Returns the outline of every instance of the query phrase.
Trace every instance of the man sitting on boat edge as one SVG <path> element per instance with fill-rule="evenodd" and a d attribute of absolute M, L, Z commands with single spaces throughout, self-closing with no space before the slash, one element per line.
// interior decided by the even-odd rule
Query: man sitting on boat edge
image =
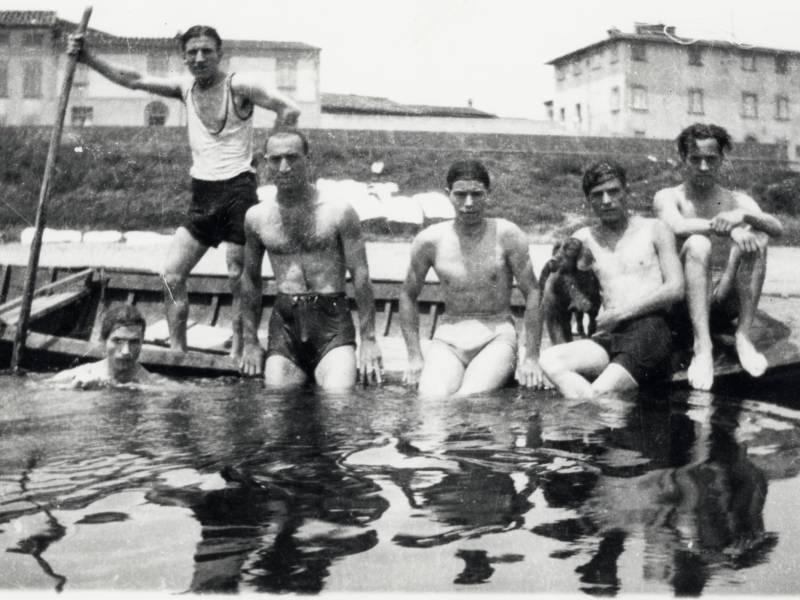
<path fill-rule="evenodd" d="M 687 378 L 693 389 L 711 390 L 714 377 L 713 353 L 710 322 L 716 329 L 736 322 L 735 347 L 741 367 L 752 376 L 760 377 L 767 368 L 766 358 L 756 350 L 750 338 L 750 332 L 766 274 L 767 247 L 770 237 L 779 237 L 784 229 L 777 218 L 762 211 L 756 202 L 744 192 L 725 189 L 719 182 L 725 151 L 731 147 L 731 138 L 725 129 L 716 125 L 696 123 L 684 129 L 676 140 L 684 171 L 684 184 L 661 190 L 654 197 L 655 214 L 667 223 L 681 242 L 681 256 L 686 279 L 686 302 L 678 313 L 682 320 L 676 327 L 693 331 L 693 357 L 687 371 Z"/>
<path fill-rule="evenodd" d="M 533 343 L 534 332 L 541 329 L 538 288 L 532 266 L 525 234 L 514 224 L 504 219 L 485 217 L 485 211 L 489 200 L 490 178 L 486 166 L 475 160 L 462 160 L 451 164 L 446 177 L 446 191 L 455 209 L 455 219 L 431 225 L 419 233 L 412 243 L 410 263 L 399 299 L 401 326 L 408 354 L 408 366 L 404 381 L 411 385 L 417 384 L 420 396 L 436 397 L 484 392 L 501 387 L 514 372 L 519 351 L 516 328 L 510 312 L 512 285 L 515 277 L 526 302 L 524 321 L 527 341 L 525 353 L 517 373 L 518 380 L 525 386 L 539 388 L 544 386 L 543 375 L 538 363 L 538 345 Z M 445 297 L 445 312 L 438 325 L 424 358 L 420 343 L 418 298 L 430 268 L 436 272 Z"/>
<path fill-rule="evenodd" d="M 578 230 L 573 234 L 593 256 L 592 268 L 600 284 L 603 308 L 597 319 L 597 333 L 591 338 L 552 346 L 541 353 L 540 364 L 546 375 L 565 397 L 586 399 L 605 393 L 634 389 L 645 382 L 665 378 L 670 372 L 672 345 L 667 310 L 684 296 L 684 281 L 674 236 L 665 223 L 657 219 L 627 214 L 627 181 L 624 169 L 614 162 L 599 162 L 590 166 L 583 175 L 583 192 L 599 223 Z"/>
<path fill-rule="evenodd" d="M 309 155 L 308 141 L 300 130 L 285 127 L 274 130 L 266 140 L 265 151 L 268 172 L 276 187 L 276 194 L 248 210 L 245 217 L 244 270 L 242 280 L 244 350 L 240 368 L 243 375 L 263 375 L 267 386 L 277 388 L 295 387 L 311 380 L 328 390 L 346 389 L 354 386 L 358 373 L 365 385 L 370 374 L 379 384 L 382 373 L 381 354 L 375 336 L 375 305 L 359 217 L 350 204 L 328 196 L 308 181 Z M 270 319 L 266 360 L 257 335 L 262 305 L 262 264 L 265 251 L 268 255 L 278 292 Z M 350 271 L 359 317 L 359 352 L 356 360 L 356 333 L 345 291 L 346 271 Z"/>
<path fill-rule="evenodd" d="M 105 359 L 62 371 L 45 381 L 61 387 L 84 389 L 96 387 L 124 385 L 157 384 L 163 383 L 166 379 L 150 373 L 141 366 L 138 361 L 143 341 L 146 324 L 144 318 L 136 307 L 125 304 L 108 309 L 102 317 L 100 336 L 104 345 Z"/>

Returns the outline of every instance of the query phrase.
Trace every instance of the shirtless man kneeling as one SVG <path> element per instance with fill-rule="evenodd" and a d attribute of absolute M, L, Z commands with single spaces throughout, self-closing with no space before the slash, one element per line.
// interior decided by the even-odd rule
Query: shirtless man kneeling
<path fill-rule="evenodd" d="M 357 368 L 364 384 L 371 373 L 378 383 L 381 377 L 381 354 L 375 336 L 375 306 L 359 218 L 349 203 L 326 197 L 308 181 L 308 141 L 298 129 L 284 128 L 274 131 L 268 138 L 264 149 L 268 172 L 277 189 L 275 197 L 265 199 L 247 211 L 245 218 L 244 272 L 242 277 L 244 350 L 240 369 L 244 375 L 260 375 L 263 369 L 266 385 L 277 388 L 295 387 L 311 379 L 325 389 L 339 390 L 351 387 L 356 383 Z M 257 335 L 261 312 L 262 294 L 261 269 L 265 250 L 269 256 L 278 291 L 270 320 L 266 365 Z M 359 315 L 359 361 L 355 355 L 356 334 L 345 289 L 346 269 L 350 271 Z"/>
<path fill-rule="evenodd" d="M 104 345 L 105 359 L 59 372 L 47 381 L 61 387 L 77 388 L 82 389 L 111 385 L 161 384 L 166 380 L 145 370 L 138 362 L 146 326 L 145 321 L 138 309 L 130 305 L 120 305 L 108 310 L 102 318 L 100 337 Z"/>
<path fill-rule="evenodd" d="M 583 191 L 599 223 L 581 229 L 573 234 L 593 256 L 592 268 L 599 281 L 604 306 L 597 320 L 597 333 L 591 338 L 553 346 L 542 352 L 540 364 L 548 378 L 566 398 L 588 399 L 600 394 L 633 389 L 650 380 L 666 377 L 670 371 L 672 343 L 666 314 L 671 305 L 682 298 L 684 291 L 683 276 L 673 234 L 661 220 L 628 215 L 626 203 L 627 187 L 625 170 L 617 163 L 601 162 L 588 167 L 583 178 Z"/>
<path fill-rule="evenodd" d="M 731 147 L 731 138 L 723 127 L 697 123 L 683 130 L 676 141 L 684 167 L 684 184 L 658 191 L 654 199 L 655 214 L 668 224 L 682 243 L 681 254 L 686 278 L 688 314 L 694 336 L 693 357 L 687 372 L 689 383 L 695 389 L 708 390 L 712 387 L 714 374 L 710 320 L 720 318 L 729 323 L 736 319 L 735 346 L 740 364 L 751 376 L 758 377 L 766 371 L 767 361 L 754 347 L 749 334 L 758 304 L 766 272 L 767 245 L 770 237 L 779 237 L 783 231 L 781 223 L 773 216 L 763 212 L 752 198 L 743 192 L 726 189 L 720 185 L 718 180 L 725 151 Z"/>
<path fill-rule="evenodd" d="M 478 161 L 466 160 L 453 163 L 447 174 L 447 191 L 456 213 L 455 219 L 430 226 L 418 234 L 412 243 L 410 264 L 400 296 L 400 317 L 409 363 L 404 382 L 419 385 L 419 395 L 430 397 L 471 394 L 500 388 L 513 373 L 518 353 L 517 333 L 510 311 L 513 277 L 526 300 L 524 321 L 527 341 L 525 356 L 516 374 L 521 384 L 531 387 L 543 388 L 543 375 L 538 364 L 538 346 L 530 342 L 541 327 L 538 308 L 539 294 L 524 233 L 514 224 L 503 219 L 485 217 L 484 212 L 489 199 L 490 178 L 487 169 Z M 419 313 L 417 301 L 430 268 L 434 268 L 443 289 L 446 307 L 423 361 L 419 335 Z"/>

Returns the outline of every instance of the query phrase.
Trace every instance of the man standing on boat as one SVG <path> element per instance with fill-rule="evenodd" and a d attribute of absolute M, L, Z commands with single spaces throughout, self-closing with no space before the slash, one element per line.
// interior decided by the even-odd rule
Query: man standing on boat
<path fill-rule="evenodd" d="M 246 210 L 257 203 L 256 178 L 252 165 L 254 105 L 276 112 L 276 125 L 295 123 L 300 112 L 294 102 L 265 84 L 263 76 L 245 73 L 227 73 L 220 68 L 223 53 L 221 40 L 215 28 L 197 25 L 190 28 L 181 36 L 183 60 L 192 76 L 158 77 L 140 73 L 128 67 L 115 65 L 95 55 L 81 35 L 70 35 L 69 52 L 78 54 L 78 59 L 110 80 L 125 87 L 181 100 L 186 104 L 189 140 L 192 156 L 192 201 L 187 219 L 174 235 L 163 270 L 166 312 L 172 349 L 187 351 L 186 331 L 189 308 L 186 281 L 192 269 L 210 247 L 226 241 L 226 260 L 233 301 L 233 333 L 231 354 L 235 359 L 241 355 L 240 277 L 242 268 L 244 239 L 243 222 Z"/>
<path fill-rule="evenodd" d="M 526 335 L 525 353 L 517 374 L 520 383 L 530 387 L 543 388 L 543 375 L 538 363 L 538 346 L 532 343 L 536 331 L 541 329 L 538 288 L 531 264 L 526 237 L 519 227 L 504 219 L 485 217 L 485 211 L 489 202 L 490 176 L 484 165 L 474 159 L 454 162 L 446 175 L 447 192 L 455 209 L 455 219 L 430 226 L 417 235 L 412 245 L 410 264 L 400 296 L 400 319 L 408 354 L 407 384 L 417 384 L 420 395 L 430 397 L 473 394 L 500 388 L 514 372 L 519 352 L 516 328 L 510 310 L 512 287 L 514 277 L 526 301 L 524 324 Z M 426 275 L 432 267 L 436 273 L 444 293 L 445 310 L 423 359 L 419 333 L 419 312 L 417 300 L 424 284 Z"/>
<path fill-rule="evenodd" d="M 750 338 L 750 332 L 765 278 L 768 238 L 782 235 L 782 224 L 773 216 L 763 212 L 748 194 L 723 188 L 718 181 L 725 153 L 731 146 L 730 136 L 724 128 L 715 125 L 698 123 L 685 128 L 677 139 L 678 150 L 683 163 L 684 183 L 676 187 L 663 189 L 654 196 L 655 214 L 668 224 L 681 242 L 681 256 L 686 279 L 688 316 L 693 334 L 693 357 L 687 372 L 688 381 L 694 389 L 708 390 L 712 387 L 714 374 L 710 323 L 730 324 L 736 319 L 735 347 L 741 367 L 753 377 L 761 376 L 767 368 L 766 358 L 756 350 Z"/>
<path fill-rule="evenodd" d="M 591 209 L 598 220 L 597 224 L 577 230 L 573 235 L 593 257 L 592 268 L 600 284 L 603 306 L 597 320 L 597 333 L 591 338 L 553 346 L 542 352 L 540 363 L 546 375 L 565 397 L 588 399 L 600 394 L 633 389 L 646 382 L 666 377 L 670 371 L 672 345 L 667 313 L 671 305 L 682 298 L 684 290 L 683 276 L 673 234 L 661 220 L 627 214 L 627 176 L 621 166 L 612 162 L 598 162 L 589 167 L 583 175 L 583 190 Z"/>
<path fill-rule="evenodd" d="M 263 371 L 266 385 L 276 388 L 295 387 L 311 379 L 325 389 L 338 390 L 353 387 L 358 374 L 365 385 L 371 374 L 378 383 L 381 379 L 381 355 L 375 336 L 375 306 L 359 218 L 349 203 L 327 196 L 309 182 L 309 148 L 305 135 L 297 129 L 284 128 L 273 131 L 266 141 L 265 156 L 269 176 L 276 186 L 275 197 L 265 198 L 247 212 L 245 219 L 244 269 L 242 278 L 244 347 L 241 370 L 244 375 L 260 375 Z M 270 319 L 266 363 L 257 335 L 262 305 L 262 265 L 264 252 L 268 253 L 278 292 Z M 359 352 L 357 361 L 355 351 L 356 333 L 345 291 L 346 269 L 350 271 L 359 317 Z"/>

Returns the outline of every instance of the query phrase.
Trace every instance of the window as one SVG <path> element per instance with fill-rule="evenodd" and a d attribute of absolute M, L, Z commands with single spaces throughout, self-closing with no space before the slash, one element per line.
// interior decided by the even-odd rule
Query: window
<path fill-rule="evenodd" d="M 779 54 L 775 56 L 775 72 L 779 74 L 786 74 L 788 71 L 788 56 L 784 54 Z"/>
<path fill-rule="evenodd" d="M 71 123 L 73 127 L 78 127 L 91 126 L 93 117 L 93 107 L 87 106 L 73 106 L 71 113 Z"/>
<path fill-rule="evenodd" d="M 591 66 L 592 70 L 597 70 L 601 68 L 602 58 L 603 60 L 603 54 L 602 50 L 597 53 L 597 55 L 592 57 Z"/>
<path fill-rule="evenodd" d="M 168 108 L 162 101 L 154 101 L 145 106 L 145 121 L 147 126 L 164 126 L 168 116 Z"/>
<path fill-rule="evenodd" d="M 297 85 L 297 63 L 296 59 L 280 58 L 277 61 L 277 86 L 280 91 L 288 92 L 292 92 L 296 91 Z"/>
<path fill-rule="evenodd" d="M 742 118 L 758 118 L 758 99 L 757 94 L 745 92 L 742 95 Z"/>
<path fill-rule="evenodd" d="M 741 65 L 742 70 L 749 71 L 756 71 L 756 66 L 755 55 L 751 53 L 741 53 Z"/>
<path fill-rule="evenodd" d="M 631 109 L 639 111 L 648 111 L 647 100 L 647 89 L 643 86 L 631 86 Z"/>
<path fill-rule="evenodd" d="M 646 46 L 642 43 L 631 43 L 631 54 L 632 60 L 637 61 L 647 61 L 646 52 Z"/>
<path fill-rule="evenodd" d="M 688 91 L 688 113 L 700 115 L 704 114 L 704 94 L 702 89 L 690 88 Z"/>
<path fill-rule="evenodd" d="M 24 62 L 23 81 L 23 98 L 40 98 L 42 95 L 42 66 L 40 62 L 36 61 Z"/>
<path fill-rule="evenodd" d="M 561 81 L 565 79 L 565 71 L 563 66 L 560 66 L 556 67 L 556 77 L 558 81 Z"/>
<path fill-rule="evenodd" d="M 702 55 L 702 49 L 697 46 L 688 46 L 688 64 L 692 66 L 703 66 Z"/>
<path fill-rule="evenodd" d="M 775 116 L 776 120 L 789 120 L 790 117 L 789 112 L 789 98 L 785 96 L 776 96 L 776 112 Z"/>
<path fill-rule="evenodd" d="M 147 54 L 147 73 L 152 75 L 163 76 L 167 74 L 168 70 L 168 56 L 161 54 Z"/>
<path fill-rule="evenodd" d="M 5 61 L 0 61 L 0 97 L 4 98 L 8 97 L 8 63 Z"/>
<path fill-rule="evenodd" d="M 582 123 L 582 108 L 580 103 L 575 104 L 575 118 L 577 123 Z"/>
<path fill-rule="evenodd" d="M 619 87 L 614 87 L 611 89 L 610 102 L 610 108 L 612 113 L 619 112 L 621 106 L 621 102 L 620 91 Z"/>
<path fill-rule="evenodd" d="M 0 31 L 0 45 L 9 45 L 10 41 L 10 36 L 8 32 L 4 32 Z"/>
<path fill-rule="evenodd" d="M 559 117 L 561 122 L 564 122 L 566 117 L 565 114 L 565 108 L 563 107 L 562 106 L 559 110 Z"/>
<path fill-rule="evenodd" d="M 614 63 L 618 62 L 619 58 L 619 45 L 616 43 L 614 43 L 609 46 L 610 63 Z"/>
<path fill-rule="evenodd" d="M 572 69 L 573 75 L 577 76 L 581 74 L 581 64 L 579 60 L 575 60 L 572 64 Z"/>
<path fill-rule="evenodd" d="M 44 33 L 25 32 L 23 35 L 23 46 L 30 47 L 38 47 L 43 45 L 44 39 Z"/>

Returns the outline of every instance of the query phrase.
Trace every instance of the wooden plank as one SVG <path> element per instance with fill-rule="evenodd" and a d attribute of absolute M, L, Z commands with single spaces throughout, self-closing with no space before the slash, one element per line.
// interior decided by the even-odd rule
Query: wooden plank
<path fill-rule="evenodd" d="M 62 288 L 83 280 L 88 283 L 94 271 L 92 268 L 81 271 L 50 284 L 41 287 L 34 290 L 33 295 L 35 297 L 54 292 Z M 0 307 L 0 313 L 2 313 L 19 306 L 22 302 L 22 297 L 20 296 L 4 303 Z"/>
<path fill-rule="evenodd" d="M 36 319 L 41 318 L 57 310 L 74 303 L 88 295 L 88 290 L 84 288 L 79 290 L 70 292 L 61 292 L 47 296 L 43 296 L 34 298 L 30 311 L 29 319 L 32 321 Z M 0 320 L 9 325 L 16 324 L 19 319 L 21 307 L 17 306 L 6 311 L 0 312 Z"/>
<path fill-rule="evenodd" d="M 4 303 L 6 301 L 9 288 L 12 267 L 9 265 L 3 265 L 0 271 L 0 303 Z"/>
<path fill-rule="evenodd" d="M 220 298 L 219 294 L 214 294 L 212 297 L 210 310 L 209 312 L 208 325 L 213 326 L 215 325 L 219 316 L 219 304 Z"/>

